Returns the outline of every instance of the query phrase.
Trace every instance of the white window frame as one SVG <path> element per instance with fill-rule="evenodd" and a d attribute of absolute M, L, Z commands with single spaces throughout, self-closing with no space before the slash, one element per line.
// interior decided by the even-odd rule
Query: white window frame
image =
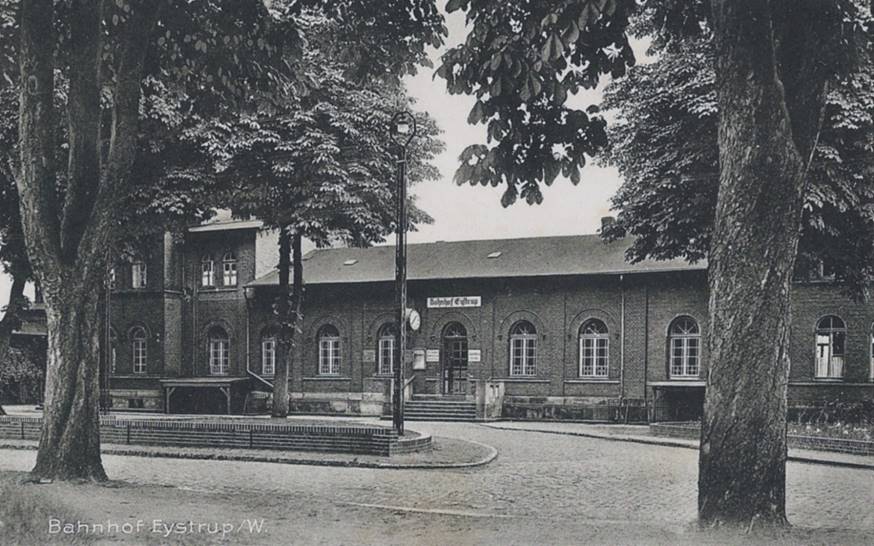
<path fill-rule="evenodd" d="M 319 338 L 319 375 L 334 376 L 339 375 L 340 371 L 340 336 L 336 333 L 332 333 L 328 335 L 320 333 Z M 333 326 L 331 329 L 336 332 Z"/>
<path fill-rule="evenodd" d="M 230 341 L 228 337 L 219 337 L 211 336 L 209 339 L 209 363 L 210 375 L 219 376 L 225 376 L 229 375 L 230 367 L 230 354 L 229 356 Z"/>
<path fill-rule="evenodd" d="M 847 333 L 846 323 L 836 315 L 827 315 L 817 320 L 815 335 L 815 351 L 814 374 L 816 379 L 838 380 L 843 379 L 846 353 Z M 835 339 L 838 334 L 844 336 L 840 354 L 836 352 L 837 345 Z M 842 326 L 834 326 L 834 319 L 838 320 Z M 826 327 L 824 323 L 828 319 L 830 324 Z"/>
<path fill-rule="evenodd" d="M 201 286 L 211 288 L 215 287 L 215 267 L 214 260 L 208 256 L 204 256 L 201 260 Z"/>
<path fill-rule="evenodd" d="M 139 375 L 147 373 L 147 334 L 144 328 L 139 327 L 131 332 L 132 362 L 132 372 Z"/>
<path fill-rule="evenodd" d="M 224 255 L 222 262 L 223 268 L 223 286 L 237 286 L 238 279 L 237 264 L 237 260 L 234 254 L 229 252 Z"/>
<path fill-rule="evenodd" d="M 511 329 L 511 333 L 509 339 L 509 372 L 511 377 L 529 377 L 536 376 L 537 344 L 537 335 L 536 328 L 531 324 L 531 333 L 512 333 L 520 324 L 516 322 Z"/>
<path fill-rule="evenodd" d="M 607 378 L 609 374 L 609 330 L 604 322 L 598 319 L 589 319 L 581 326 L 579 338 L 579 376 L 586 378 Z M 603 332 L 596 333 L 585 331 L 589 325 L 594 323 L 603 325 Z"/>
<path fill-rule="evenodd" d="M 380 335 L 378 340 L 377 357 L 378 364 L 377 373 L 381 375 L 390 375 L 394 373 L 395 339 L 394 330 L 391 325 L 385 325 L 380 330 Z"/>
<path fill-rule="evenodd" d="M 701 356 L 700 327 L 695 319 L 685 316 L 674 319 L 669 328 L 669 374 L 671 379 L 696 379 L 700 377 L 701 365 Z M 682 332 L 675 332 L 675 328 L 681 321 L 689 321 L 694 327 Z"/>
<path fill-rule="evenodd" d="M 146 262 L 140 259 L 136 259 L 131 265 L 132 283 L 132 288 L 139 289 L 147 287 L 147 267 Z"/>
<path fill-rule="evenodd" d="M 276 338 L 273 336 L 262 338 L 262 349 L 261 353 L 262 357 L 262 374 L 269 377 L 275 375 L 276 353 Z"/>

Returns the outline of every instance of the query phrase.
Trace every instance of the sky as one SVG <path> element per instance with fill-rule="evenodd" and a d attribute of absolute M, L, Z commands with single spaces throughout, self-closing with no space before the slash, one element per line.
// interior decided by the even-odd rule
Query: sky
<path fill-rule="evenodd" d="M 438 180 L 419 183 L 410 189 L 417 198 L 417 204 L 434 218 L 434 224 L 421 226 L 418 232 L 410 234 L 409 241 L 413 243 L 429 241 L 524 237 L 594 233 L 598 228 L 602 217 L 610 214 L 609 200 L 622 180 L 615 169 L 587 165 L 582 173 L 582 181 L 576 187 L 567 179 L 560 178 L 550 187 L 543 187 L 543 204 L 530 206 L 521 199 L 505 210 L 499 201 L 505 187 L 457 186 L 453 181 L 459 155 L 467 145 L 486 142 L 485 125 L 469 126 L 466 119 L 476 99 L 465 95 L 449 95 L 444 80 L 431 78 L 435 69 L 423 68 L 416 76 L 407 78 L 408 91 L 417 101 L 416 109 L 427 111 L 444 131 L 443 137 L 447 149 L 435 160 L 442 176 Z M 438 51 L 431 48 L 430 55 L 435 67 L 439 66 L 439 54 L 463 41 L 466 34 L 464 16 L 460 11 L 446 17 L 450 33 L 446 45 Z M 571 99 L 574 106 L 581 107 L 600 102 L 600 89 L 593 92 L 581 93 Z"/>
<path fill-rule="evenodd" d="M 435 69 L 422 68 L 418 74 L 406 79 L 409 93 L 417 100 L 416 109 L 428 112 L 442 129 L 446 150 L 434 160 L 441 174 L 438 180 L 419 183 L 410 189 L 417 199 L 417 205 L 434 217 L 434 224 L 421 226 L 407 237 L 410 243 L 479 239 L 511 238 L 594 233 L 600 227 L 600 218 L 610 214 L 609 200 L 622 181 L 615 169 L 598 167 L 590 163 L 583 169 L 581 183 L 575 187 L 568 179 L 559 177 L 552 186 L 542 188 L 544 199 L 540 205 L 528 205 L 523 199 L 506 209 L 499 203 L 504 187 L 458 186 L 452 182 L 460 154 L 467 145 L 486 142 L 485 125 L 469 126 L 467 117 L 475 99 L 465 95 L 449 95 L 444 80 L 431 78 Z M 430 57 L 436 69 L 441 53 L 462 41 L 466 35 L 464 14 L 457 12 L 447 16 L 448 38 L 440 50 L 429 48 Z M 600 102 L 602 86 L 593 91 L 581 92 L 569 99 L 570 104 L 579 108 Z M 0 272 L 0 307 L 6 303 L 10 280 Z M 642 59 L 643 44 L 633 44 L 638 57 Z"/>

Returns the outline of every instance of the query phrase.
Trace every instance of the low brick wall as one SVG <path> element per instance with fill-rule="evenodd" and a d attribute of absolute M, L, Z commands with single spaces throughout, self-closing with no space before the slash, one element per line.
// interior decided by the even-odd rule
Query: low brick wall
<path fill-rule="evenodd" d="M 870 441 L 789 434 L 787 438 L 788 446 L 792 448 L 807 449 L 837 452 L 860 455 L 874 455 L 874 442 Z M 655 423 L 650 425 L 650 433 L 656 436 L 699 440 L 700 435 L 700 426 L 696 423 Z"/>
<path fill-rule="evenodd" d="M 395 431 L 385 427 L 332 425 L 255 423 L 249 422 L 240 423 L 215 421 L 137 419 L 119 419 L 111 417 L 100 419 L 101 442 L 114 444 L 189 447 L 207 447 L 331 452 L 387 456 L 429 449 L 431 445 L 431 436 L 411 436 L 400 439 Z M 42 418 L 6 416 L 0 418 L 0 438 L 32 440 L 39 440 Z"/>

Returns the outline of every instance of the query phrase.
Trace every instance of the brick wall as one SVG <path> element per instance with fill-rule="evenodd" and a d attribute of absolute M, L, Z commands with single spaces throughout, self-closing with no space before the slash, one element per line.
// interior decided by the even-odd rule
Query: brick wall
<path fill-rule="evenodd" d="M 386 427 L 360 426 L 340 426 L 328 424 L 306 425 L 213 421 L 133 420 L 109 418 L 101 419 L 100 432 L 102 443 L 111 444 L 195 447 L 205 447 L 334 452 L 385 456 L 431 449 L 431 436 L 422 436 L 399 439 L 396 431 Z M 38 440 L 41 432 L 41 418 L 8 417 L 0 417 L 0 438 L 31 440 Z"/>
<path fill-rule="evenodd" d="M 422 314 L 422 328 L 408 337 L 412 351 L 440 351 L 442 359 L 442 330 L 451 322 L 460 322 L 468 332 L 468 349 L 481 351 L 481 363 L 469 362 L 469 375 L 475 378 L 506 380 L 506 396 L 523 404 L 550 404 L 553 398 L 568 398 L 580 403 L 597 405 L 625 397 L 641 403 L 646 394 L 645 378 L 664 381 L 667 377 L 666 331 L 671 320 L 685 313 L 697 319 L 706 333 L 706 292 L 702 273 L 625 276 L 622 280 L 617 276 L 535 279 L 464 280 L 409 282 L 409 304 Z M 382 324 L 394 320 L 392 283 L 375 283 L 364 286 L 308 286 L 302 328 L 295 351 L 291 374 L 291 392 L 324 395 L 320 408 L 314 395 L 297 406 L 330 413 L 339 406 L 337 395 L 383 391 L 387 382 L 376 374 L 377 332 Z M 604 380 L 579 377 L 579 329 L 590 318 L 602 319 L 609 329 L 609 374 Z M 531 377 L 509 376 L 509 330 L 517 320 L 529 320 L 537 330 L 537 372 Z M 342 357 L 339 377 L 327 378 L 318 375 L 318 331 L 324 324 L 332 324 L 340 331 Z M 268 289 L 262 289 L 251 313 L 249 350 L 253 368 L 260 369 L 260 335 L 274 324 L 270 308 L 273 296 Z M 414 393 L 441 393 L 441 362 L 426 362 L 426 370 L 414 372 Z M 469 308 L 428 309 L 427 297 L 480 295 L 482 306 Z M 622 329 L 623 293 L 625 301 L 625 339 L 623 348 Z"/>
<path fill-rule="evenodd" d="M 253 280 L 255 275 L 255 231 L 247 229 L 215 232 L 189 233 L 183 248 L 185 285 L 192 295 L 190 309 L 183 317 L 188 323 L 182 343 L 184 364 L 183 369 L 186 374 L 196 376 L 209 376 L 209 357 L 208 348 L 210 331 L 219 328 L 227 334 L 230 342 L 229 376 L 245 376 L 247 360 L 246 340 L 247 313 L 244 292 L 245 285 Z M 227 252 L 233 253 L 237 261 L 237 285 L 225 286 L 223 282 L 222 259 Z M 204 255 L 211 257 L 214 263 L 215 287 L 201 287 L 201 261 Z"/>

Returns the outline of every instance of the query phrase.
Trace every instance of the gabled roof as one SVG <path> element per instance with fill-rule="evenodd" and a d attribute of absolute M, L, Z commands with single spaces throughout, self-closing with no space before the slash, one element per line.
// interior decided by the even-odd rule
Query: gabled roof
<path fill-rule="evenodd" d="M 525 238 L 408 244 L 408 280 L 561 276 L 570 275 L 593 275 L 696 270 L 706 270 L 706 263 L 691 264 L 683 260 L 649 261 L 632 264 L 625 261 L 625 252 L 630 244 L 630 239 L 607 244 L 597 235 L 580 235 Z M 394 279 L 395 246 L 378 246 L 367 248 L 316 249 L 304 256 L 304 279 L 307 284 L 357 283 L 390 281 Z M 251 285 L 278 285 L 278 273 L 274 271 L 255 280 Z"/>

